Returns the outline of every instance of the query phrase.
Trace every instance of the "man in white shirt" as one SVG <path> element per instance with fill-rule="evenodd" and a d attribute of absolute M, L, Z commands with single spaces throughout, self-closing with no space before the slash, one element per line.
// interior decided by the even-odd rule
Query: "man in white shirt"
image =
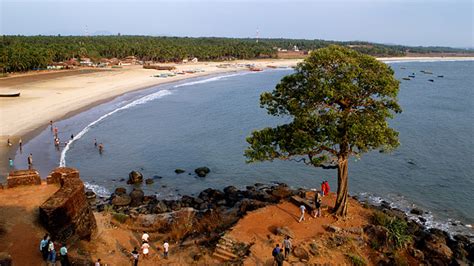
<path fill-rule="evenodd" d="M 300 223 L 300 222 L 305 220 L 304 213 L 305 215 L 305 211 L 306 209 L 304 205 L 301 205 L 300 207 L 301 215 L 298 222 Z"/>
<path fill-rule="evenodd" d="M 149 239 L 149 234 L 145 231 L 144 230 L 142 237 L 142 242 L 150 242 L 148 241 Z"/>

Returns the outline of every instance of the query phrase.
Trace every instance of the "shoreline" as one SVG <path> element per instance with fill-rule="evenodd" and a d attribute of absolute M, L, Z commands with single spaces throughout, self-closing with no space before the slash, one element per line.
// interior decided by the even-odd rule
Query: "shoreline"
<path fill-rule="evenodd" d="M 129 93 L 139 91 L 161 85 L 213 75 L 218 75 L 241 71 L 250 71 L 247 67 L 240 65 L 251 64 L 263 69 L 270 65 L 279 67 L 296 65 L 301 59 L 279 59 L 265 60 L 243 60 L 227 62 L 204 62 L 188 64 L 162 64 L 176 67 L 176 71 L 191 70 L 205 70 L 201 72 L 175 76 L 164 79 L 152 76 L 170 72 L 150 69 L 143 69 L 141 65 L 133 66 L 128 66 L 121 69 L 111 69 L 92 71 L 85 73 L 74 69 L 74 75 L 67 71 L 62 71 L 65 77 L 56 77 L 29 81 L 35 74 L 28 73 L 23 76 L 16 76 L 0 79 L 0 90 L 7 83 L 12 79 L 17 79 L 20 88 L 26 84 L 30 87 L 22 90 L 23 98 L 0 98 L 0 120 L 7 121 L 0 126 L 0 158 L 5 158 L 0 163 L 0 176 L 6 176 L 10 170 L 8 166 L 7 158 L 13 158 L 18 149 L 18 141 L 21 137 L 23 145 L 48 126 L 50 119 L 54 122 L 61 121 L 88 110 L 103 103 L 109 102 L 118 97 Z M 19 120 L 17 114 L 25 110 L 30 109 L 30 117 L 23 113 Z M 8 137 L 13 144 L 10 148 L 6 144 Z M 222 64 L 229 64 L 227 68 L 218 68 Z M 49 73 L 38 73 L 37 76 L 47 76 Z M 50 107 L 58 102 L 63 105 Z M 23 77 L 26 82 L 20 82 Z M 61 73 L 51 72 L 53 75 Z M 87 95 L 90 91 L 93 95 Z M 68 95 L 63 97 L 63 93 Z M 48 95 L 53 97 L 48 99 Z"/>

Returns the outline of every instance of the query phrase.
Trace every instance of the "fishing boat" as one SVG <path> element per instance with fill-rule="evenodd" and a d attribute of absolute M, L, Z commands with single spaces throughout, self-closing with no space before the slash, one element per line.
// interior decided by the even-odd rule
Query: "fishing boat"
<path fill-rule="evenodd" d="M 404 78 L 401 79 L 405 80 L 410 80 L 410 78 L 404 77 Z"/>
<path fill-rule="evenodd" d="M 430 79 L 427 81 L 434 82 L 434 80 L 432 79 Z"/>
<path fill-rule="evenodd" d="M 415 78 L 415 75 L 410 75 L 407 77 L 414 78 Z"/>
<path fill-rule="evenodd" d="M 263 69 L 262 68 L 254 67 L 250 67 L 249 70 L 252 71 L 257 71 L 255 72 L 259 71 L 263 71 Z"/>
<path fill-rule="evenodd" d="M 443 78 L 444 78 L 444 75 L 439 75 L 436 77 Z"/>
<path fill-rule="evenodd" d="M 0 90 L 0 97 L 18 97 L 20 96 L 20 92 L 19 91 L 11 90 Z"/>

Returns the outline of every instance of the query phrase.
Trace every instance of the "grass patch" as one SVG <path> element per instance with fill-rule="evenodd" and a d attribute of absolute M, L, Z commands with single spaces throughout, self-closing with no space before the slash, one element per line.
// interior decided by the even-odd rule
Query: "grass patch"
<path fill-rule="evenodd" d="M 349 253 L 350 254 L 346 254 L 346 255 L 350 261 L 352 265 L 357 266 L 363 266 L 367 265 L 366 261 L 363 258 L 358 255 Z"/>
<path fill-rule="evenodd" d="M 411 235 L 409 235 L 407 222 L 397 217 L 393 217 L 379 211 L 375 211 L 372 218 L 374 224 L 383 226 L 383 227 L 387 228 L 388 232 L 388 239 L 394 246 L 396 250 L 404 246 L 408 242 L 412 240 Z"/>
<path fill-rule="evenodd" d="M 128 220 L 129 216 L 125 214 L 121 213 L 112 213 L 112 218 L 120 223 L 124 223 Z"/>

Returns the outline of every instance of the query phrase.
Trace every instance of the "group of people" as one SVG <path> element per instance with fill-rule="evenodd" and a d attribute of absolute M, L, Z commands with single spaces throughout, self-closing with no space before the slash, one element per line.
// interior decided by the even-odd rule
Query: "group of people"
<path fill-rule="evenodd" d="M 289 255 L 292 247 L 292 243 L 289 236 L 286 236 L 284 240 L 283 239 L 282 247 L 280 247 L 280 244 L 276 244 L 276 246 L 272 251 L 272 255 L 274 258 L 275 263 L 279 266 L 281 266 L 283 265 L 283 261 L 288 258 Z"/>
<path fill-rule="evenodd" d="M 54 242 L 50 238 L 49 234 L 46 234 L 42 240 L 40 242 L 40 246 L 39 248 L 41 253 L 44 260 L 53 265 L 55 265 L 57 260 L 57 255 Z M 60 248 L 59 251 L 59 260 L 61 264 L 61 266 L 67 266 L 71 265 L 70 261 L 69 260 L 67 247 L 66 247 L 65 243 L 62 243 Z"/>
<path fill-rule="evenodd" d="M 330 192 L 330 186 L 327 180 L 321 183 L 321 190 L 315 192 L 314 203 L 315 206 L 314 211 L 312 215 L 314 218 L 322 216 L 321 215 L 321 208 L 322 198 Z M 304 221 L 305 219 L 306 206 L 302 204 L 299 208 L 300 208 L 300 217 L 298 221 L 299 222 Z"/>
<path fill-rule="evenodd" d="M 144 259 L 147 259 L 149 255 L 151 246 L 150 247 L 149 240 L 150 236 L 149 235 L 146 231 L 144 231 L 142 237 L 142 244 L 140 249 Z M 131 253 L 131 259 L 133 263 L 134 266 L 137 266 L 139 261 L 140 253 L 137 247 L 135 247 L 133 251 Z M 163 255 L 165 259 L 168 259 L 169 245 L 168 241 L 165 241 L 163 245 Z"/>

